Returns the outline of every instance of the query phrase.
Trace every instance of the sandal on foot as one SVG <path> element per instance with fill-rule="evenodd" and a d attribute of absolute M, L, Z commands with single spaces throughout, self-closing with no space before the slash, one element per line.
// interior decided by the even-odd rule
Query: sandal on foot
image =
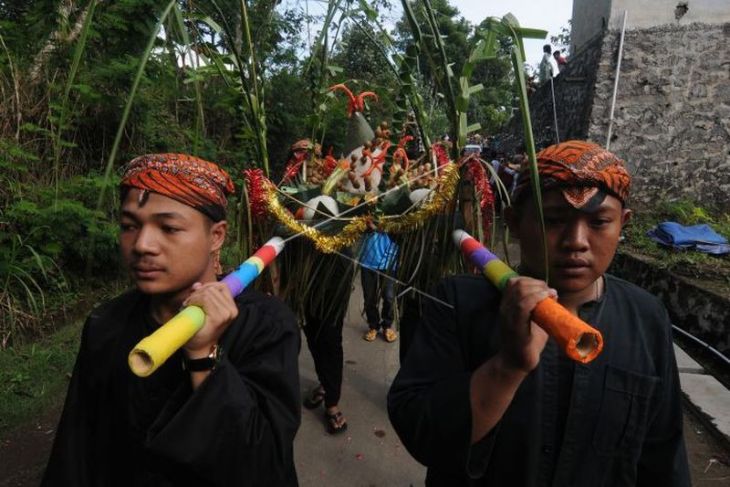
<path fill-rule="evenodd" d="M 371 342 L 375 340 L 377 336 L 378 330 L 376 329 L 371 328 L 363 335 L 363 339 L 366 341 Z"/>
<path fill-rule="evenodd" d="M 390 328 L 386 328 L 383 332 L 383 337 L 386 342 L 391 343 L 397 340 L 398 336 L 396 332 Z"/>
<path fill-rule="evenodd" d="M 303 402 L 303 405 L 308 409 L 314 409 L 318 407 L 324 401 L 325 397 L 325 392 L 322 385 L 311 390 Z"/>
<path fill-rule="evenodd" d="M 327 423 L 327 432 L 332 435 L 343 433 L 347 430 L 348 426 L 347 422 L 344 419 L 343 414 L 340 410 L 335 413 L 329 413 L 325 410 L 325 419 Z"/>

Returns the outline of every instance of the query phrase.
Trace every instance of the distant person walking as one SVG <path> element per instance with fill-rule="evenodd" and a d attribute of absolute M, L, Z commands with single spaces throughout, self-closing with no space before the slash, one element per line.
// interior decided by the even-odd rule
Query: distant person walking
<path fill-rule="evenodd" d="M 556 69 L 554 69 L 552 55 L 551 57 L 552 49 L 551 45 L 547 44 L 543 46 L 543 56 L 539 66 L 539 80 L 540 84 L 542 84 L 549 80 L 558 73 Z"/>
<path fill-rule="evenodd" d="M 398 250 L 397 246 L 386 233 L 375 231 L 367 234 L 364 240 L 360 254 L 361 272 L 361 280 L 366 318 L 368 323 L 368 331 L 362 336 L 365 341 L 374 341 L 382 328 L 383 339 L 390 344 L 397 339 L 397 334 L 392 328 L 394 312 L 394 292 L 393 281 L 382 275 L 393 271 Z M 382 300 L 382 309 L 379 309 L 379 300 Z"/>

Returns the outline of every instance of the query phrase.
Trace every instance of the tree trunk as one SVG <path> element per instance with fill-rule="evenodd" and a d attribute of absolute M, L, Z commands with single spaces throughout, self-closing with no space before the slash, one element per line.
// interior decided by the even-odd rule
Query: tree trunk
<path fill-rule="evenodd" d="M 43 69 L 53 53 L 58 49 L 61 44 L 66 44 L 74 42 L 78 37 L 82 30 L 87 16 L 93 3 L 93 1 L 88 4 L 84 10 L 77 17 L 72 27 L 66 33 L 65 31 L 72 13 L 77 10 L 74 0 L 64 0 L 58 5 L 59 24 L 56 30 L 50 34 L 45 44 L 35 57 L 34 61 L 29 71 L 29 79 L 32 84 L 36 84 L 39 80 Z"/>

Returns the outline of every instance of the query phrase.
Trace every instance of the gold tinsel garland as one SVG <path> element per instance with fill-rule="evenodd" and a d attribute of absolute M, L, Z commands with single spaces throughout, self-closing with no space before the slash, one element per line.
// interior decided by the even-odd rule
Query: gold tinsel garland
<path fill-rule="evenodd" d="M 428 219 L 443 211 L 452 200 L 459 180 L 459 168 L 457 164 L 451 162 L 442 167 L 437 186 L 432 191 L 418 209 L 407 214 L 397 216 L 381 218 L 377 228 L 381 231 L 396 234 L 411 231 L 421 226 Z"/>
<path fill-rule="evenodd" d="M 263 185 L 268 211 L 292 232 L 303 235 L 313 242 L 316 248 L 323 253 L 332 253 L 355 244 L 366 230 L 370 216 L 359 216 L 354 218 L 336 235 L 327 235 L 310 226 L 301 223 L 287 210 L 281 204 L 277 195 L 276 189 L 270 181 L 264 180 Z M 420 226 L 428 219 L 442 211 L 452 201 L 459 178 L 458 164 L 448 163 L 443 168 L 436 187 L 416 211 L 403 215 L 382 218 L 378 225 L 378 229 L 385 232 L 394 233 L 400 233 L 414 230 Z"/>
<path fill-rule="evenodd" d="M 302 234 L 314 243 L 317 249 L 324 253 L 332 253 L 346 247 L 351 246 L 358 241 L 367 228 L 368 217 L 362 216 L 354 218 L 336 235 L 330 236 L 325 234 L 310 226 L 304 224 L 295 219 L 292 214 L 283 207 L 279 201 L 275 187 L 267 180 L 264 185 L 269 212 L 291 231 L 297 234 Z"/>

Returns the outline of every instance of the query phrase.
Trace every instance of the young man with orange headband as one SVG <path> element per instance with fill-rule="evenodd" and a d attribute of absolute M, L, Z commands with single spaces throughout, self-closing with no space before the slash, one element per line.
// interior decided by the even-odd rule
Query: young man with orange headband
<path fill-rule="evenodd" d="M 215 164 L 182 154 L 157 154 L 138 157 L 126 167 L 121 184 L 121 217 L 120 248 L 137 288 L 94 309 L 84 326 L 80 349 L 55 441 L 42 486 L 168 486 L 204 485 L 297 486 L 291 446 L 300 421 L 298 369 L 299 333 L 295 317 L 281 301 L 249 289 L 233 299 L 226 285 L 216 280 L 220 272 L 218 257 L 227 232 L 226 211 L 227 197 L 234 189 L 229 175 Z M 131 348 L 189 304 L 202 307 L 206 314 L 204 327 L 150 377 L 142 378 L 133 375 L 126 362 Z"/>
<path fill-rule="evenodd" d="M 622 228 L 632 213 L 625 205 L 631 180 L 622 160 L 595 144 L 572 140 L 547 148 L 538 154 L 547 249 L 547 264 L 527 169 L 522 169 L 506 219 L 521 248 L 520 277 L 511 279 L 503 295 L 482 276 L 461 276 L 445 280 L 434 294 L 450 306 L 431 302 L 424 311 L 419 330 L 388 395 L 390 420 L 407 448 L 416 459 L 429 467 L 426 486 L 656 486 L 690 486 L 682 428 L 681 395 L 668 315 L 660 300 L 643 290 L 606 273 L 616 251 Z M 548 297 L 556 298 L 563 306 L 603 333 L 604 349 L 596 359 L 586 364 L 575 363 L 529 318 L 537 303 Z"/>

